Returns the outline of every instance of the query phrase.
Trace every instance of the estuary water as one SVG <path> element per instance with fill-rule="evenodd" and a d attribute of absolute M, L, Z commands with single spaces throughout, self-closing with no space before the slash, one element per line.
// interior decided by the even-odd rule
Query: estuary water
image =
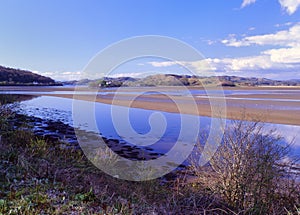
<path fill-rule="evenodd" d="M 146 141 L 151 138 L 159 140 L 149 146 L 156 152 L 164 153 L 173 147 L 174 143 L 180 139 L 179 134 L 182 128 L 182 117 L 186 117 L 192 121 L 196 119 L 200 122 L 199 133 L 207 133 L 211 127 L 212 120 L 210 117 L 186 115 L 182 115 L 177 113 L 170 113 L 159 111 L 148 110 L 136 108 L 130 108 L 99 103 L 95 103 L 94 109 L 90 110 L 83 107 L 91 105 L 86 101 L 80 101 L 82 108 L 82 115 L 81 124 L 77 124 L 80 128 L 89 131 L 97 132 L 102 136 L 109 139 L 117 139 L 121 142 L 126 142 L 130 144 L 135 144 L 140 141 L 141 136 Z M 41 117 L 39 118 L 61 121 L 72 126 L 74 125 L 72 110 L 73 110 L 73 99 L 45 96 L 39 96 L 37 97 L 20 103 L 20 111 L 30 116 Z M 292 125 L 266 123 L 266 132 L 270 129 L 275 129 L 277 134 L 281 135 L 284 141 L 288 143 L 293 142 L 292 149 L 292 154 L 300 156 L 300 126 Z M 118 127 L 122 124 L 117 122 L 124 122 L 128 119 L 132 130 L 124 137 L 124 132 L 120 134 Z M 117 114 L 114 114 L 114 120 L 112 117 L 112 108 L 115 108 Z M 159 128 L 156 133 L 150 132 L 153 127 Z M 188 139 L 190 134 L 186 131 L 183 138 Z M 192 122 L 189 126 L 191 131 L 195 131 Z M 94 119 L 97 126 L 90 126 Z M 226 120 L 229 126 L 232 120 Z M 123 113 L 129 112 L 125 117 Z M 124 123 L 124 127 L 129 126 Z M 160 133 L 160 129 L 165 132 Z M 78 113 L 80 118 L 81 113 Z"/>

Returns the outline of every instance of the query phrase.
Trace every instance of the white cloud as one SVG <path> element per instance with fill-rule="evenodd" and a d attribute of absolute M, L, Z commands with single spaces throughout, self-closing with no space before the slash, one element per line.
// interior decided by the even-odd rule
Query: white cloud
<path fill-rule="evenodd" d="M 204 60 L 194 61 L 187 61 L 181 62 L 181 64 L 189 68 L 193 71 L 198 73 L 202 71 L 235 71 L 248 70 L 263 69 L 267 69 L 271 67 L 272 65 L 268 56 L 252 56 L 252 57 L 230 58 L 208 58 Z M 166 64 L 163 62 L 158 62 L 155 64 L 153 64 L 157 67 L 166 67 Z"/>
<path fill-rule="evenodd" d="M 245 37 L 239 40 L 234 36 L 230 35 L 229 35 L 228 39 L 225 39 L 221 41 L 221 42 L 227 46 L 239 47 L 243 46 L 258 45 L 276 45 L 290 47 L 296 46 L 300 44 L 300 24 L 298 23 L 286 30 L 279 31 L 273 34 L 269 34 L 252 36 Z"/>
<path fill-rule="evenodd" d="M 165 61 L 153 62 L 149 62 L 149 64 L 155 67 L 170 67 L 176 65 L 182 66 L 186 68 L 189 71 L 196 75 L 204 76 L 208 76 L 213 75 L 212 71 L 216 70 L 218 68 L 212 67 L 214 65 L 210 62 L 215 60 L 213 59 L 202 59 L 204 60 L 192 61 Z"/>
<path fill-rule="evenodd" d="M 252 56 L 240 58 L 233 58 L 221 59 L 221 63 L 223 66 L 225 71 L 230 71 L 271 70 L 281 70 L 286 72 L 295 70 L 300 71 L 300 23 L 297 23 L 286 30 L 282 30 L 271 34 L 248 36 L 238 40 L 235 35 L 229 35 L 227 39 L 220 41 L 227 46 L 237 47 L 258 45 L 262 46 L 269 45 L 278 46 L 282 46 L 279 48 L 268 49 L 263 51 L 256 56 Z M 289 27 L 290 23 L 284 25 Z"/>
<path fill-rule="evenodd" d="M 243 2 L 241 6 L 241 8 L 243 8 L 247 6 L 256 2 L 256 0 L 243 0 Z"/>
<path fill-rule="evenodd" d="M 207 39 L 203 39 L 201 40 L 209 45 L 213 45 L 217 43 L 218 42 L 213 40 Z M 195 42 L 198 43 L 198 41 Z"/>
<path fill-rule="evenodd" d="M 126 77 L 139 78 L 145 76 L 146 73 L 147 75 L 147 72 L 134 72 L 132 73 L 121 73 L 109 75 L 108 77 L 115 78 Z"/>
<path fill-rule="evenodd" d="M 267 56 L 253 56 L 251 57 L 247 57 L 231 59 L 226 59 L 225 63 L 227 63 L 226 68 L 227 71 L 235 71 L 252 70 L 267 69 L 271 68 L 272 64 Z"/>
<path fill-rule="evenodd" d="M 300 71 L 300 47 L 298 48 L 274 49 L 265 51 L 255 56 L 242 57 L 234 58 L 208 58 L 203 60 L 195 61 L 184 61 L 179 63 L 183 65 L 188 68 L 193 72 L 198 75 L 205 75 L 209 76 L 218 74 L 219 75 L 232 75 L 247 76 L 264 77 L 280 79 L 295 78 L 299 78 L 300 73 L 297 71 Z M 172 65 L 165 62 L 159 62 L 151 63 L 157 67 L 165 67 Z M 285 73 L 284 77 L 282 77 L 282 71 Z"/>
<path fill-rule="evenodd" d="M 281 62 L 276 62 L 272 61 L 270 55 L 266 55 L 262 54 L 262 55 L 244 57 L 234 58 L 223 58 L 207 59 L 208 64 L 209 62 L 210 68 L 211 68 L 218 72 L 220 71 L 229 72 L 235 72 L 252 71 L 256 71 L 272 69 L 281 69 L 286 68 L 285 64 Z M 195 66 L 197 65 L 195 62 L 191 65 Z"/>
<path fill-rule="evenodd" d="M 44 76 L 49 77 L 57 81 L 65 81 L 74 80 L 78 80 L 82 78 L 81 76 L 81 72 L 80 71 L 72 72 L 65 72 L 57 71 L 47 72 L 33 71 L 33 72 Z"/>
<path fill-rule="evenodd" d="M 245 71 L 252 71 L 271 70 L 276 71 L 274 70 L 283 71 L 291 71 L 300 70 L 300 48 L 289 48 L 287 49 L 274 49 L 265 51 L 256 56 L 252 56 L 235 58 L 228 58 L 218 59 L 210 62 L 212 68 L 217 68 L 218 71 L 228 71 L 226 72 L 234 71 L 238 72 Z"/>
<path fill-rule="evenodd" d="M 269 55 L 272 62 L 279 63 L 292 64 L 296 63 L 300 63 L 300 46 L 296 47 L 288 48 L 274 49 L 268 50 L 263 52 L 263 54 Z"/>
<path fill-rule="evenodd" d="M 237 47 L 258 45 L 260 46 L 271 45 L 276 47 L 281 46 L 280 48 L 269 49 L 262 51 L 256 55 L 243 57 L 229 58 L 208 58 L 203 60 L 188 62 L 174 62 L 170 61 L 160 62 L 151 62 L 151 65 L 157 67 L 170 67 L 177 64 L 181 64 L 188 68 L 192 68 L 191 71 L 195 71 L 199 74 L 209 71 L 214 72 L 214 71 L 224 74 L 237 75 L 252 74 L 259 77 L 260 74 L 268 74 L 268 78 L 273 78 L 280 79 L 280 75 L 284 79 L 289 78 L 300 78 L 300 23 L 296 23 L 291 27 L 291 23 L 287 23 L 283 26 L 288 26 L 286 30 L 281 30 L 270 34 L 249 36 L 245 36 L 237 40 L 237 36 L 233 34 L 229 35 L 227 39 L 221 41 L 222 43 L 228 46 L 232 46 Z"/>
<path fill-rule="evenodd" d="M 287 23 L 280 24 L 276 24 L 275 27 L 289 26 L 293 25 L 293 22 L 285 22 Z"/>
<path fill-rule="evenodd" d="M 234 58 L 221 58 L 207 59 L 207 62 L 214 71 L 210 71 L 216 75 L 230 75 L 259 77 L 263 77 L 273 79 L 287 79 L 300 78 L 300 59 L 297 60 L 293 50 L 285 49 L 287 50 L 281 50 L 276 53 L 274 48 L 274 50 L 265 51 L 266 53 L 262 52 L 260 55 L 244 57 Z M 197 71 L 197 62 L 192 62 L 190 63 Z M 293 55 L 294 58 L 289 58 L 289 54 Z M 281 53 L 285 51 L 286 55 Z M 278 56 L 282 56 L 281 58 Z"/>
<path fill-rule="evenodd" d="M 159 61 L 161 62 L 151 61 L 153 62 L 149 62 L 149 64 L 155 67 L 167 67 L 175 65 L 181 64 L 181 62 L 171 61 Z"/>
<path fill-rule="evenodd" d="M 278 0 L 278 1 L 283 9 L 290 15 L 291 15 L 296 12 L 298 8 L 300 5 L 300 0 Z M 243 0 L 241 7 L 242 8 L 243 8 L 256 2 L 256 0 Z"/>
<path fill-rule="evenodd" d="M 300 4 L 300 0 L 279 0 L 279 4 L 280 3 L 282 8 L 290 15 L 294 13 L 295 13 L 298 8 Z"/>

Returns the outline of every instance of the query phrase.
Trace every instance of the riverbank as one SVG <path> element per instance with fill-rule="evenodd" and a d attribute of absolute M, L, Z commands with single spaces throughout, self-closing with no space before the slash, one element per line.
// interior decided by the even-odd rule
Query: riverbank
<path fill-rule="evenodd" d="M 42 138 L 33 134 L 28 128 L 28 124 L 24 123 L 3 135 L 0 144 L 0 214 L 118 214 L 235 214 L 243 214 L 245 210 L 228 204 L 221 194 L 215 193 L 207 184 L 203 184 L 201 180 L 208 172 L 199 172 L 191 182 L 185 174 L 177 174 L 177 178 L 166 182 L 160 178 L 149 181 L 136 182 L 120 180 L 104 173 L 93 165 L 84 155 L 81 150 L 68 147 L 61 147 L 61 142 L 53 139 Z M 283 183 L 284 191 L 283 195 L 276 194 L 276 203 L 272 204 L 272 209 L 266 208 L 278 214 L 283 214 L 288 211 L 292 213 L 298 210 L 297 191 Z M 217 180 L 210 174 L 209 179 L 210 183 Z M 61 127 L 65 127 L 58 123 Z"/>
<path fill-rule="evenodd" d="M 28 116 L 20 114 L 14 114 L 14 118 L 10 119 L 9 122 L 13 127 L 15 129 L 17 129 L 25 124 L 28 128 L 28 130 L 33 132 L 33 136 L 34 135 L 47 141 L 60 143 L 60 147 L 68 149 L 72 149 L 81 150 L 80 145 L 77 140 L 75 129 L 71 126 L 59 121 L 37 118 L 39 117 Z M 102 136 L 101 139 L 107 146 L 117 154 L 125 158 L 132 160 L 148 160 L 155 159 L 163 155 L 162 153 L 154 152 L 152 148 L 148 147 L 142 148 L 128 144 L 124 142 L 120 142 L 120 140 L 108 138 Z M 99 135 L 95 133 L 77 129 L 77 132 L 80 133 L 81 137 L 83 136 L 88 139 L 92 140 L 99 136 Z"/>
<path fill-rule="evenodd" d="M 126 214 L 160 214 L 171 213 L 175 214 L 186 213 L 198 214 L 210 210 L 224 212 L 231 212 L 230 206 L 215 197 L 211 197 L 210 194 L 195 188 L 192 183 L 184 184 L 184 178 L 177 177 L 175 181 L 172 175 L 150 181 L 136 182 L 120 180 L 104 173 L 93 165 L 84 155 L 80 148 L 72 147 L 77 144 L 68 144 L 57 137 L 59 130 L 65 134 L 73 135 L 71 128 L 59 122 L 47 122 L 35 118 L 18 115 L 14 115 L 10 121 L 11 129 L 2 134 L 0 145 L 0 214 Z M 34 124 L 43 124 L 43 131 L 35 130 Z M 42 132 L 54 130 L 55 126 L 56 134 L 42 135 Z M 168 182 L 164 179 L 171 178 Z"/>
<path fill-rule="evenodd" d="M 262 203 L 245 208 L 239 207 L 227 199 L 222 190 L 214 190 L 211 184 L 220 184 L 217 175 L 207 168 L 194 170 L 173 172 L 161 178 L 149 181 L 137 182 L 120 180 L 106 174 L 94 166 L 84 155 L 77 143 L 67 142 L 68 138 L 72 140 L 75 134 L 71 127 L 60 122 L 19 115 L 11 115 L 9 122 L 10 127 L 6 130 L 1 130 L 0 153 L 0 214 L 97 214 L 207 214 L 211 213 L 222 214 L 241 214 L 246 211 L 251 212 Z M 271 210 L 275 213 L 282 214 L 288 210 L 292 212 L 298 209 L 299 189 L 290 176 L 285 179 L 276 180 L 276 186 L 271 189 L 275 192 L 270 202 L 264 199 L 264 195 L 258 198 L 261 203 L 267 202 L 268 206 L 258 209 L 266 212 Z M 252 180 L 249 184 L 264 181 L 264 175 L 258 174 L 259 180 Z M 139 155 L 135 152 L 127 154 L 128 158 L 137 159 Z M 250 189 L 246 195 L 252 197 L 255 190 Z M 94 135 L 87 131 L 85 135 Z M 119 142 L 115 142 L 116 145 L 123 145 Z M 142 161 L 146 157 L 140 157 Z M 238 155 L 243 156 L 244 152 Z M 126 157 L 126 153 L 121 156 Z M 121 152 L 126 150 L 122 148 Z M 263 137 L 259 134 L 259 138 Z"/>

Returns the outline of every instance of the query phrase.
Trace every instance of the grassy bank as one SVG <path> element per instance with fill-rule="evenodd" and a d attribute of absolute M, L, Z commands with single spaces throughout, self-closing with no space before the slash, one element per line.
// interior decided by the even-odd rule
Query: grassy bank
<path fill-rule="evenodd" d="M 58 143 L 51 143 L 35 137 L 29 131 L 19 130 L 8 134 L 3 137 L 0 146 L 0 154 L 1 158 L 0 165 L 1 190 L 0 195 L 0 213 L 5 214 L 96 214 L 140 214 L 173 213 L 183 213 L 190 212 L 194 214 L 198 214 L 202 212 L 212 210 L 221 212 L 230 210 L 214 196 L 203 189 L 195 189 L 195 184 L 185 185 L 181 184 L 179 180 L 163 184 L 160 179 L 146 182 L 132 182 L 119 180 L 107 175 L 103 173 L 92 165 L 79 150 L 62 149 Z"/>

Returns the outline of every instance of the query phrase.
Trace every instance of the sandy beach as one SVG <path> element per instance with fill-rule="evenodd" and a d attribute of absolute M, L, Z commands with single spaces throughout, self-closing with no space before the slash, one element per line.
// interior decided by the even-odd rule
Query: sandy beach
<path fill-rule="evenodd" d="M 274 110 L 266 108 L 259 108 L 265 104 L 272 105 L 278 105 L 278 102 L 260 101 L 231 101 L 226 100 L 227 104 L 226 108 L 227 108 L 226 118 L 231 119 L 248 119 L 246 120 L 258 119 L 265 122 L 284 124 L 296 125 L 300 125 L 300 110 Z M 152 110 L 158 110 L 168 112 L 178 113 L 179 111 L 177 106 L 169 99 L 159 95 L 153 96 L 142 96 L 137 100 L 131 103 L 131 100 L 127 100 L 128 97 L 125 95 L 118 95 L 118 100 L 113 99 L 113 96 L 106 96 L 105 98 L 101 98 L 97 97 L 95 101 L 107 104 L 112 104 L 124 106 L 129 106 L 135 108 L 140 108 Z M 206 116 L 211 116 L 212 114 L 211 107 L 208 99 L 195 98 L 196 101 L 203 101 L 208 104 L 197 104 L 197 110 L 191 103 L 192 98 L 182 98 L 181 100 L 185 103 L 183 108 L 181 109 L 180 113 L 184 114 L 188 114 Z M 75 98 L 90 101 L 94 100 L 89 96 L 80 95 Z M 73 98 L 73 95 L 54 95 L 68 98 Z M 247 107 L 251 104 L 257 107 Z M 246 113 L 246 118 L 244 118 L 244 113 Z M 290 104 L 293 105 L 298 105 L 296 104 Z"/>
<path fill-rule="evenodd" d="M 82 92 L 82 94 L 62 93 L 65 91 L 74 91 L 73 87 L 5 87 L 1 87 L 1 90 L 8 91 L 27 91 L 26 94 L 37 91 L 42 95 L 53 96 L 99 102 L 107 104 L 112 104 L 152 110 L 156 110 L 168 112 L 207 116 L 212 116 L 212 110 L 210 101 L 218 102 L 217 98 L 209 98 L 194 96 L 195 97 L 179 96 L 170 96 L 161 94 L 149 95 L 140 95 L 132 101 L 133 92 L 139 93 L 145 91 L 145 88 L 126 88 L 118 89 L 120 92 L 115 96 L 114 89 L 109 89 L 99 90 L 99 92 L 106 92 L 106 94 L 96 96 L 83 93 L 86 92 L 95 92 L 95 89 L 81 88 L 75 89 Z M 300 125 L 300 88 L 294 87 L 238 87 L 236 88 L 224 88 L 224 90 L 230 90 L 235 91 L 242 90 L 253 91 L 253 93 L 230 95 L 225 96 L 226 108 L 226 118 L 231 119 L 244 119 L 244 112 L 247 120 L 258 119 L 265 122 L 295 125 Z M 154 89 L 149 88 L 146 90 L 150 91 L 167 92 L 181 89 L 177 87 L 159 87 Z M 58 94 L 48 93 L 53 91 L 63 91 Z M 266 93 L 257 93 L 257 90 L 266 90 Z M 197 87 L 190 87 L 190 89 L 204 89 Z M 275 90 L 272 94 L 268 93 L 269 90 Z M 196 108 L 193 104 L 195 101 L 197 105 Z M 176 104 L 171 100 L 175 98 Z M 214 106 L 215 110 L 220 107 Z M 278 92 L 276 91 L 284 91 L 284 93 Z M 213 116 L 216 116 L 215 111 Z M 224 109 L 219 111 L 225 111 Z"/>

